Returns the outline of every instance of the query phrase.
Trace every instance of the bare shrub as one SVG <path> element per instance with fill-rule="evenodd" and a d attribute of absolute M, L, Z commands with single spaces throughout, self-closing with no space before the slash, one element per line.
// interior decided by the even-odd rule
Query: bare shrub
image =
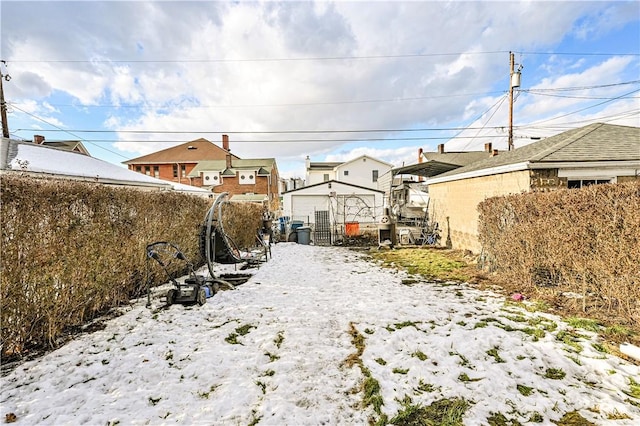
<path fill-rule="evenodd" d="M 577 190 L 562 190 L 545 193 L 532 193 L 490 198 L 480 204 L 479 236 L 487 262 L 501 280 L 517 282 L 523 291 L 531 293 L 577 293 L 581 309 L 616 318 L 624 322 L 640 326 L 640 181 L 619 184 L 593 185 Z"/>
<path fill-rule="evenodd" d="M 0 267 L 1 338 L 2 356 L 19 354 L 30 347 L 54 346 L 65 329 L 82 324 L 111 308 L 140 295 L 145 289 L 145 246 L 159 240 L 175 242 L 190 259 L 198 259 L 198 231 L 210 200 L 172 192 L 145 191 L 80 182 L 38 179 L 19 175 L 3 174 L 1 182 L 2 256 Z M 158 271 L 150 276 L 151 285 L 167 281 Z"/>
<path fill-rule="evenodd" d="M 256 246 L 256 236 L 258 231 L 262 226 L 262 218 L 263 208 L 260 204 L 250 203 L 227 202 L 223 204 L 222 217 L 225 232 L 231 237 L 238 247 L 246 249 Z"/>

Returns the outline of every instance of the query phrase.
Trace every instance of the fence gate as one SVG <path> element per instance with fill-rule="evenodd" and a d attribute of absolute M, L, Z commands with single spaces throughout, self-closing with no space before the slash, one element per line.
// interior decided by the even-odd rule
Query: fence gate
<path fill-rule="evenodd" d="M 315 211 L 315 218 L 314 243 L 317 245 L 331 245 L 331 234 L 329 216 L 329 212 L 325 210 L 326 211 Z"/>

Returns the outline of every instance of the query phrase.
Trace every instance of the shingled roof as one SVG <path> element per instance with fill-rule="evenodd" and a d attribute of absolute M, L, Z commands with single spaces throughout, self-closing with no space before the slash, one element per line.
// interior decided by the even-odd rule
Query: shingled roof
<path fill-rule="evenodd" d="M 231 169 L 227 169 L 225 160 L 207 161 L 200 161 L 192 170 L 189 174 L 189 177 L 199 177 L 201 172 L 214 171 L 225 172 L 222 174 L 226 175 L 235 176 L 235 171 L 244 170 L 256 170 L 259 175 L 270 175 L 269 170 L 272 170 L 275 166 L 276 162 L 274 158 L 264 158 L 260 159 L 232 159 Z"/>
<path fill-rule="evenodd" d="M 204 160 L 226 160 L 227 151 L 204 138 L 199 139 L 188 142 L 159 151 L 123 162 L 123 164 L 154 164 L 177 163 L 197 163 Z M 235 160 L 240 158 L 232 154 L 232 158 Z"/>
<path fill-rule="evenodd" d="M 538 169 L 540 165 L 555 163 L 593 163 L 605 161 L 609 162 L 640 161 L 640 128 L 599 123 L 595 123 L 584 127 L 570 130 L 511 151 L 500 152 L 495 156 L 487 158 L 439 175 L 435 179 L 441 179 L 452 180 L 457 175 L 488 169 L 493 169 L 522 163 L 526 163 L 529 168 L 535 164 Z"/>

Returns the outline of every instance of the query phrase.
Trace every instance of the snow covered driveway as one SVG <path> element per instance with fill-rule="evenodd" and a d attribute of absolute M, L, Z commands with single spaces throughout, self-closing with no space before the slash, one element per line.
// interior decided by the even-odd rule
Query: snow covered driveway
<path fill-rule="evenodd" d="M 574 410 L 596 424 L 632 425 L 640 423 L 640 401 L 632 395 L 640 376 L 639 368 L 604 352 L 591 332 L 572 329 L 555 317 L 506 304 L 503 297 L 456 284 L 431 283 L 403 284 L 406 274 L 379 268 L 360 253 L 346 249 L 281 243 L 273 247 L 273 259 L 255 271 L 251 280 L 232 291 L 222 291 L 201 307 L 173 306 L 155 310 L 145 309 L 145 300 L 134 303 L 123 315 L 108 322 L 104 330 L 84 335 L 40 359 L 23 364 L 0 381 L 2 415 L 15 415 L 15 424 L 34 425 L 159 425 L 164 424 L 249 425 L 305 425 L 364 424 L 386 418 L 390 421 L 409 406 L 426 407 L 439 400 L 462 400 L 464 425 L 488 424 L 489 417 L 547 424 Z"/>

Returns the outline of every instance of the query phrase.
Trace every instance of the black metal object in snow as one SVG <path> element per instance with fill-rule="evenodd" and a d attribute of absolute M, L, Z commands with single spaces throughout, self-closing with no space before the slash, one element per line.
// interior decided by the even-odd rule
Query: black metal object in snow
<path fill-rule="evenodd" d="M 180 249 L 175 244 L 164 241 L 157 241 L 146 246 L 147 270 L 147 274 L 149 270 L 148 262 L 152 259 L 156 261 L 165 272 L 173 286 L 167 293 L 166 300 L 167 306 L 175 303 L 184 304 L 197 304 L 202 305 L 206 303 L 206 299 L 213 296 L 218 290 L 220 285 L 230 285 L 222 280 L 214 278 L 209 278 L 196 274 L 192 263 L 188 260 Z M 182 283 L 176 280 L 174 274 L 184 271 L 185 267 L 188 269 L 189 277 Z M 150 298 L 149 277 L 147 276 L 147 307 L 151 306 Z M 178 265 L 172 265 L 176 261 L 182 262 L 182 268 L 175 267 Z M 173 274 L 169 271 L 172 269 L 176 270 Z"/>
<path fill-rule="evenodd" d="M 259 254 L 243 254 L 239 248 L 229 235 L 224 230 L 222 215 L 223 207 L 228 201 L 228 193 L 225 192 L 218 195 L 215 201 L 205 216 L 204 223 L 200 232 L 200 251 L 202 256 L 205 260 L 211 276 L 214 276 L 214 263 L 229 264 L 236 264 L 245 263 L 251 266 L 255 265 L 267 260 L 271 253 L 270 248 L 270 241 L 266 242 L 264 238 L 259 234 L 256 235 L 256 241 L 261 250 Z"/>
<path fill-rule="evenodd" d="M 329 211 L 324 210 L 322 211 L 315 211 L 314 243 L 317 245 L 331 245 L 331 233 L 329 215 Z"/>

